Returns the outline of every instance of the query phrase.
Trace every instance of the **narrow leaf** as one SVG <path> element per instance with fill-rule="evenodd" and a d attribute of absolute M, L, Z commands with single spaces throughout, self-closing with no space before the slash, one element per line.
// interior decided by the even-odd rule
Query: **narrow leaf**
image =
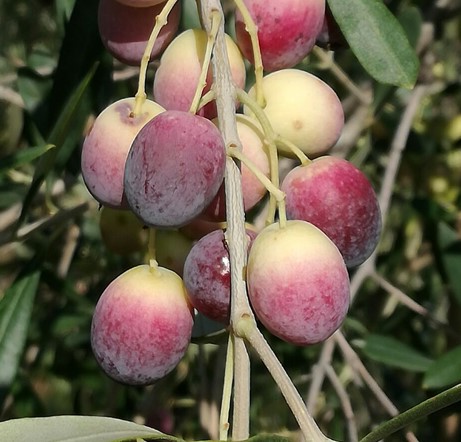
<path fill-rule="evenodd" d="M 68 132 L 72 127 L 75 116 L 77 113 L 86 91 L 95 73 L 99 63 L 95 63 L 89 70 L 67 102 L 65 107 L 60 115 L 49 136 L 50 142 L 60 145 L 64 142 Z"/>
<path fill-rule="evenodd" d="M 461 305 L 461 279 L 459 274 L 461 267 L 461 241 L 458 234 L 455 230 L 445 223 L 442 222 L 438 224 L 438 237 L 443 267 L 453 293 L 459 304 Z"/>
<path fill-rule="evenodd" d="M 419 9 L 415 6 L 409 6 L 402 9 L 402 10 L 397 17 L 408 38 L 409 42 L 413 48 L 416 48 L 421 32 L 422 27 L 423 23 L 423 18 L 421 13 Z"/>
<path fill-rule="evenodd" d="M 291 438 L 275 434 L 261 434 L 252 437 L 248 439 L 247 438 L 247 442 L 289 442 L 293 440 L 293 438 Z"/>
<path fill-rule="evenodd" d="M 419 61 L 401 25 L 381 0 L 327 0 L 333 15 L 356 57 L 368 73 L 379 82 L 409 88 L 413 87 L 417 78 L 419 67 Z"/>
<path fill-rule="evenodd" d="M 38 158 L 51 149 L 56 146 L 50 144 L 40 146 L 32 147 L 25 149 L 21 150 L 2 159 L 0 166 L 0 175 L 4 174 L 7 171 L 28 163 Z"/>
<path fill-rule="evenodd" d="M 96 70 L 97 66 L 96 63 L 86 75 L 69 99 L 58 120 L 53 128 L 49 137 L 49 143 L 56 145 L 56 147 L 42 156 L 36 167 L 32 183 L 24 200 L 22 211 L 18 221 L 17 225 L 18 229 L 24 220 L 30 205 L 38 190 L 53 166 L 57 155 L 68 133 L 73 127 L 73 120 L 79 109 L 83 100 L 84 95 Z"/>
<path fill-rule="evenodd" d="M 432 363 L 425 375 L 423 385 L 427 388 L 439 388 L 453 385 L 461 381 L 461 346 L 456 348 L 443 355 Z"/>
<path fill-rule="evenodd" d="M 28 440 L 33 440 L 37 442 L 115 442 L 130 441 L 139 438 L 147 440 L 159 440 L 181 442 L 183 440 L 162 433 L 154 429 L 131 422 L 113 418 L 94 416 L 53 416 L 55 417 L 13 419 L 0 424 L 0 440 L 11 442 L 22 442 Z"/>
<path fill-rule="evenodd" d="M 432 360 L 411 347 L 393 338 L 387 336 L 370 334 L 366 340 L 363 350 L 368 357 L 378 362 L 391 366 L 396 367 L 410 371 L 418 372 L 422 372 L 426 371 L 432 362 Z"/>
<path fill-rule="evenodd" d="M 23 277 L 17 281 L 9 288 L 0 302 L 0 389 L 6 389 L 11 383 L 15 377 L 26 339 L 35 295 L 37 289 L 40 276 L 40 272 L 36 271 Z"/>

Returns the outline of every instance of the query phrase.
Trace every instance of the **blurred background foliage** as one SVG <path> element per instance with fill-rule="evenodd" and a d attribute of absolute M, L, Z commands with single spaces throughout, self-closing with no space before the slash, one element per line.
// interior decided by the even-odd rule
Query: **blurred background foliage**
<path fill-rule="evenodd" d="M 142 251 L 120 256 L 103 240 L 99 226 L 100 210 L 83 185 L 79 169 L 81 141 L 93 118 L 112 101 L 136 93 L 137 70 L 114 62 L 97 37 L 97 0 L 1 0 L 0 11 L 0 419 L 65 414 L 107 415 L 140 422 L 185 438 L 213 438 L 221 391 L 225 342 L 192 344 L 186 357 L 171 375 L 149 388 L 124 387 L 108 379 L 98 367 L 91 352 L 89 336 L 92 311 L 102 291 L 115 276 L 143 260 Z M 392 188 L 392 197 L 376 262 L 376 271 L 361 283 L 343 330 L 351 349 L 398 410 L 404 410 L 461 381 L 461 192 L 461 3 L 457 1 L 422 1 L 396 0 L 385 2 L 399 19 L 422 60 L 419 83 L 426 91 L 418 106 Z M 395 136 L 413 91 L 381 85 L 371 80 L 349 49 L 340 43 L 333 53 L 315 52 L 300 67 L 315 73 L 332 85 L 343 101 L 347 118 L 346 131 L 333 152 L 358 164 L 380 192 Z M 289 434 L 297 425 L 263 365 L 254 357 L 252 368 L 252 434 L 271 431 Z M 350 401 L 360 435 L 388 417 L 381 398 L 370 392 L 350 360 L 340 351 L 334 351 L 329 364 Z M 322 347 L 297 348 L 266 335 L 303 396 L 307 398 Z M 316 397 L 314 413 L 329 437 L 348 440 L 343 404 L 337 383 L 326 380 Z M 461 437 L 461 404 L 456 404 L 416 423 L 411 429 L 420 441 L 459 441 Z M 184 0 L 183 29 L 198 24 L 192 0 Z M 374 100 L 365 105 L 349 90 L 350 81 Z M 232 3 L 225 1 L 229 30 L 232 34 Z M 337 68 L 346 73 L 346 83 L 337 76 Z M 404 440 L 403 432 L 388 440 Z M 165 241 L 164 252 L 168 256 L 169 241 Z M 152 81 L 155 62 L 147 80 Z M 124 235 L 119 228 L 112 235 Z"/>

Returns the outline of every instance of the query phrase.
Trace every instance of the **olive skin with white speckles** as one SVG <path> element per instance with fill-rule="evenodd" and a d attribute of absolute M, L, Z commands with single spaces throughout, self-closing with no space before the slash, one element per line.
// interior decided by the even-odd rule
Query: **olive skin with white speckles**
<path fill-rule="evenodd" d="M 325 11 L 325 0 L 271 0 L 243 0 L 258 30 L 258 37 L 264 70 L 271 72 L 292 67 L 301 62 L 312 49 L 315 43 L 317 35 L 321 32 Z M 242 52 L 247 59 L 254 63 L 253 50 L 250 36 L 245 22 L 239 10 L 237 9 L 235 23 L 236 39 Z"/>
<path fill-rule="evenodd" d="M 126 162 L 124 179 L 126 199 L 132 211 L 146 224 L 153 227 L 180 227 L 191 221 L 202 212 L 216 195 L 224 177 L 226 157 L 225 146 L 221 133 L 211 121 L 197 115 L 181 111 L 165 111 L 152 119 L 142 128 L 133 142 Z"/>
<path fill-rule="evenodd" d="M 292 169 L 283 180 L 281 188 L 286 194 L 286 209 L 288 218 L 308 221 L 322 230 L 336 245 L 342 254 L 348 267 L 358 266 L 368 258 L 376 248 L 380 237 L 382 225 L 380 207 L 375 193 L 368 179 L 360 170 L 347 160 L 331 156 L 325 156 L 316 159 L 309 164 Z"/>
<path fill-rule="evenodd" d="M 247 270 L 247 280 L 249 297 L 256 316 L 270 332 L 287 342 L 297 345 L 305 346 L 323 342 L 339 328 L 347 313 L 350 300 L 349 277 L 344 261 L 338 249 L 326 235 L 313 225 L 304 221 L 288 221 L 282 229 L 278 223 L 270 225 L 261 231 L 253 242 L 249 255 Z"/>
<path fill-rule="evenodd" d="M 162 378 L 174 369 L 186 352 L 190 341 L 193 323 L 192 308 L 188 300 L 186 290 L 180 277 L 170 270 L 155 266 L 140 265 L 125 272 L 110 283 L 101 296 L 94 311 L 91 329 L 91 345 L 97 361 L 106 374 L 115 380 L 130 385 L 149 385 Z"/>
<path fill-rule="evenodd" d="M 83 143 L 81 161 L 82 176 L 89 191 L 98 202 L 105 206 L 117 209 L 127 209 L 124 193 L 124 178 L 125 162 L 133 140 L 144 125 L 152 118 L 165 110 L 160 105 L 148 99 L 144 102 L 138 115 L 134 116 L 135 98 L 124 98 L 111 104 L 99 114 Z"/>
<path fill-rule="evenodd" d="M 226 245 L 224 231 L 222 230 L 216 230 L 209 233 L 198 241 L 192 248 L 186 259 L 184 266 L 184 281 L 190 297 L 191 302 L 198 311 L 209 318 L 227 325 L 229 323 L 231 291 L 231 277 L 229 252 Z M 251 247 L 251 243 L 257 233 L 247 229 L 247 250 Z"/>

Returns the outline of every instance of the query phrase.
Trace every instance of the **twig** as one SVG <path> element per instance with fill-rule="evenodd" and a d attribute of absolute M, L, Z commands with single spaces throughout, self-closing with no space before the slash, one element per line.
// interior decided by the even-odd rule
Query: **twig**
<path fill-rule="evenodd" d="M 367 106 L 371 105 L 372 101 L 372 97 L 368 94 L 364 93 L 335 62 L 332 56 L 332 52 L 327 52 L 317 47 L 314 47 L 312 52 L 319 58 L 321 62 L 325 64 L 327 68 L 331 70 L 332 73 L 343 85 L 346 88 L 362 103 Z"/>
<path fill-rule="evenodd" d="M 307 403 L 309 411 L 313 412 L 316 400 L 321 390 L 325 376 L 325 368 L 332 358 L 336 343 L 334 339 L 336 333 L 328 339 L 323 345 L 317 364 L 316 363 L 312 370 L 313 374 L 313 379 L 309 387 L 307 395 Z M 351 280 L 350 288 L 351 292 L 351 300 L 353 299 L 364 281 L 370 273 L 374 271 L 374 262 L 368 260 L 358 268 Z"/>
<path fill-rule="evenodd" d="M 246 339 L 257 353 L 275 381 L 286 401 L 299 425 L 304 437 L 305 442 L 334 442 L 325 436 L 309 413 L 302 399 L 284 368 L 258 328 L 249 318 L 239 320 L 237 333 Z"/>
<path fill-rule="evenodd" d="M 406 294 L 376 272 L 373 272 L 370 276 L 385 290 L 391 295 L 395 297 L 400 303 L 416 313 L 426 318 L 436 326 L 444 329 L 449 334 L 459 341 L 461 340 L 461 336 L 446 323 L 441 321 L 434 316 L 429 310 L 422 306 L 412 299 Z"/>
<path fill-rule="evenodd" d="M 399 412 L 397 408 L 389 398 L 366 368 L 360 358 L 347 341 L 342 333 L 339 331 L 333 335 L 345 358 L 353 369 L 358 372 L 370 390 L 381 404 L 390 416 L 396 416 Z M 406 435 L 408 442 L 414 442 L 418 440 L 412 432 L 408 431 Z"/>
<path fill-rule="evenodd" d="M 312 381 L 309 388 L 306 402 L 308 410 L 312 413 L 314 413 L 316 402 L 324 380 L 325 376 L 325 369 L 331 362 L 333 354 L 335 347 L 335 343 L 331 336 L 324 344 L 322 348 L 321 354 L 317 363 L 313 366 L 312 371 Z"/>
<path fill-rule="evenodd" d="M 338 141 L 332 149 L 331 152 L 340 157 L 345 158 L 349 152 L 357 143 L 363 132 L 370 127 L 373 122 L 373 117 L 369 106 L 362 105 L 354 106 L 354 112 L 349 116 Z"/>
<path fill-rule="evenodd" d="M 90 207 L 87 201 L 69 209 L 63 209 L 53 215 L 47 216 L 39 220 L 24 226 L 19 229 L 13 238 L 9 237 L 0 238 L 0 246 L 12 241 L 24 241 L 33 235 L 37 232 L 55 225 L 59 225 L 84 213 Z"/>
<path fill-rule="evenodd" d="M 231 392 L 233 380 L 234 358 L 233 354 L 234 350 L 233 335 L 229 334 L 225 359 L 224 376 L 222 390 L 222 396 L 219 423 L 219 440 L 228 440 L 229 420 L 229 416 Z"/>
<path fill-rule="evenodd" d="M 22 207 L 22 203 L 16 203 L 0 213 L 0 245 L 5 243 L 3 239 L 7 233 L 6 230 L 12 230 L 17 222 L 21 213 Z M 54 182 L 52 192 L 52 196 L 55 197 L 61 196 L 65 192 L 66 188 L 63 181 L 59 179 Z M 44 188 L 41 188 L 37 196 L 37 202 L 43 202 L 45 198 Z M 24 183 L 29 186 L 32 182 L 30 180 L 26 181 L 26 177 L 19 176 L 14 178 L 20 178 L 20 183 Z M 11 234 L 8 234 L 8 238 L 10 238 Z"/>
<path fill-rule="evenodd" d="M 428 90 L 428 86 L 420 84 L 415 87 L 411 94 L 407 105 L 402 116 L 402 118 L 398 126 L 391 145 L 388 163 L 386 167 L 382 184 L 378 199 L 382 214 L 383 226 L 386 221 L 395 181 L 401 160 L 402 154 L 405 148 L 410 131 L 417 111 L 421 102 Z"/>
<path fill-rule="evenodd" d="M 60 278 L 64 279 L 67 275 L 78 243 L 78 239 L 80 235 L 80 227 L 76 224 L 74 224 L 69 226 L 68 230 L 66 235 L 65 242 L 62 252 L 61 257 L 57 270 L 57 274 Z"/>
<path fill-rule="evenodd" d="M 366 384 L 386 411 L 386 412 L 392 416 L 398 415 L 398 409 L 387 396 L 373 377 L 368 371 L 360 358 L 347 341 L 343 334 L 340 332 L 336 332 L 334 338 L 345 358 L 354 371 L 358 372 Z"/>
<path fill-rule="evenodd" d="M 337 394 L 340 400 L 344 415 L 346 418 L 349 437 L 349 442 L 358 442 L 358 436 L 357 427 L 354 414 L 348 393 L 347 392 L 341 382 L 332 366 L 330 364 L 325 367 L 326 374 Z"/>

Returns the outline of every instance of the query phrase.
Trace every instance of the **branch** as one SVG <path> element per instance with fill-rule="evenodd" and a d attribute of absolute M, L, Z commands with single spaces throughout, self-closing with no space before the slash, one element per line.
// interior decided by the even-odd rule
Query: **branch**
<path fill-rule="evenodd" d="M 357 427 L 354 414 L 348 393 L 342 384 L 340 380 L 335 371 L 331 365 L 326 365 L 326 373 L 340 400 L 344 415 L 346 418 L 349 437 L 349 442 L 358 442 L 358 436 Z"/>
<path fill-rule="evenodd" d="M 246 266 L 246 246 L 245 217 L 244 213 L 240 170 L 232 158 L 228 157 L 226 161 L 225 184 L 227 219 L 226 241 L 229 249 L 231 276 L 231 334 L 233 325 L 243 315 L 248 315 L 254 319 L 246 293 L 246 283 L 244 279 L 244 270 Z M 230 70 L 224 33 L 224 17 L 221 5 L 218 0 L 200 0 L 200 13 L 202 22 L 207 34 L 211 34 L 211 17 L 218 12 L 222 14 L 212 56 L 213 82 L 212 88 L 216 93 L 216 99 L 219 127 L 227 148 L 237 148 L 241 150 L 241 144 L 237 133 L 234 101 L 236 94 Z M 235 335 L 234 344 L 234 396 L 232 440 L 246 440 L 249 435 L 249 414 L 250 367 L 249 358 L 242 338 Z"/>
<path fill-rule="evenodd" d="M 342 333 L 339 331 L 333 335 L 340 348 L 349 364 L 353 369 L 353 370 L 358 372 L 367 386 L 388 413 L 389 415 L 394 416 L 398 415 L 399 412 L 397 408 L 389 398 L 366 368 L 360 358 L 347 341 Z M 413 432 L 409 431 L 405 435 L 408 442 L 416 442 L 418 441 Z"/>
<path fill-rule="evenodd" d="M 395 134 L 391 145 L 388 163 L 386 167 L 382 184 L 378 199 L 382 214 L 383 226 L 387 218 L 389 208 L 395 181 L 401 160 L 413 122 L 415 116 L 421 102 L 428 90 L 428 85 L 421 85 L 416 86 L 412 92 L 408 103 L 405 109 L 398 127 Z"/>

